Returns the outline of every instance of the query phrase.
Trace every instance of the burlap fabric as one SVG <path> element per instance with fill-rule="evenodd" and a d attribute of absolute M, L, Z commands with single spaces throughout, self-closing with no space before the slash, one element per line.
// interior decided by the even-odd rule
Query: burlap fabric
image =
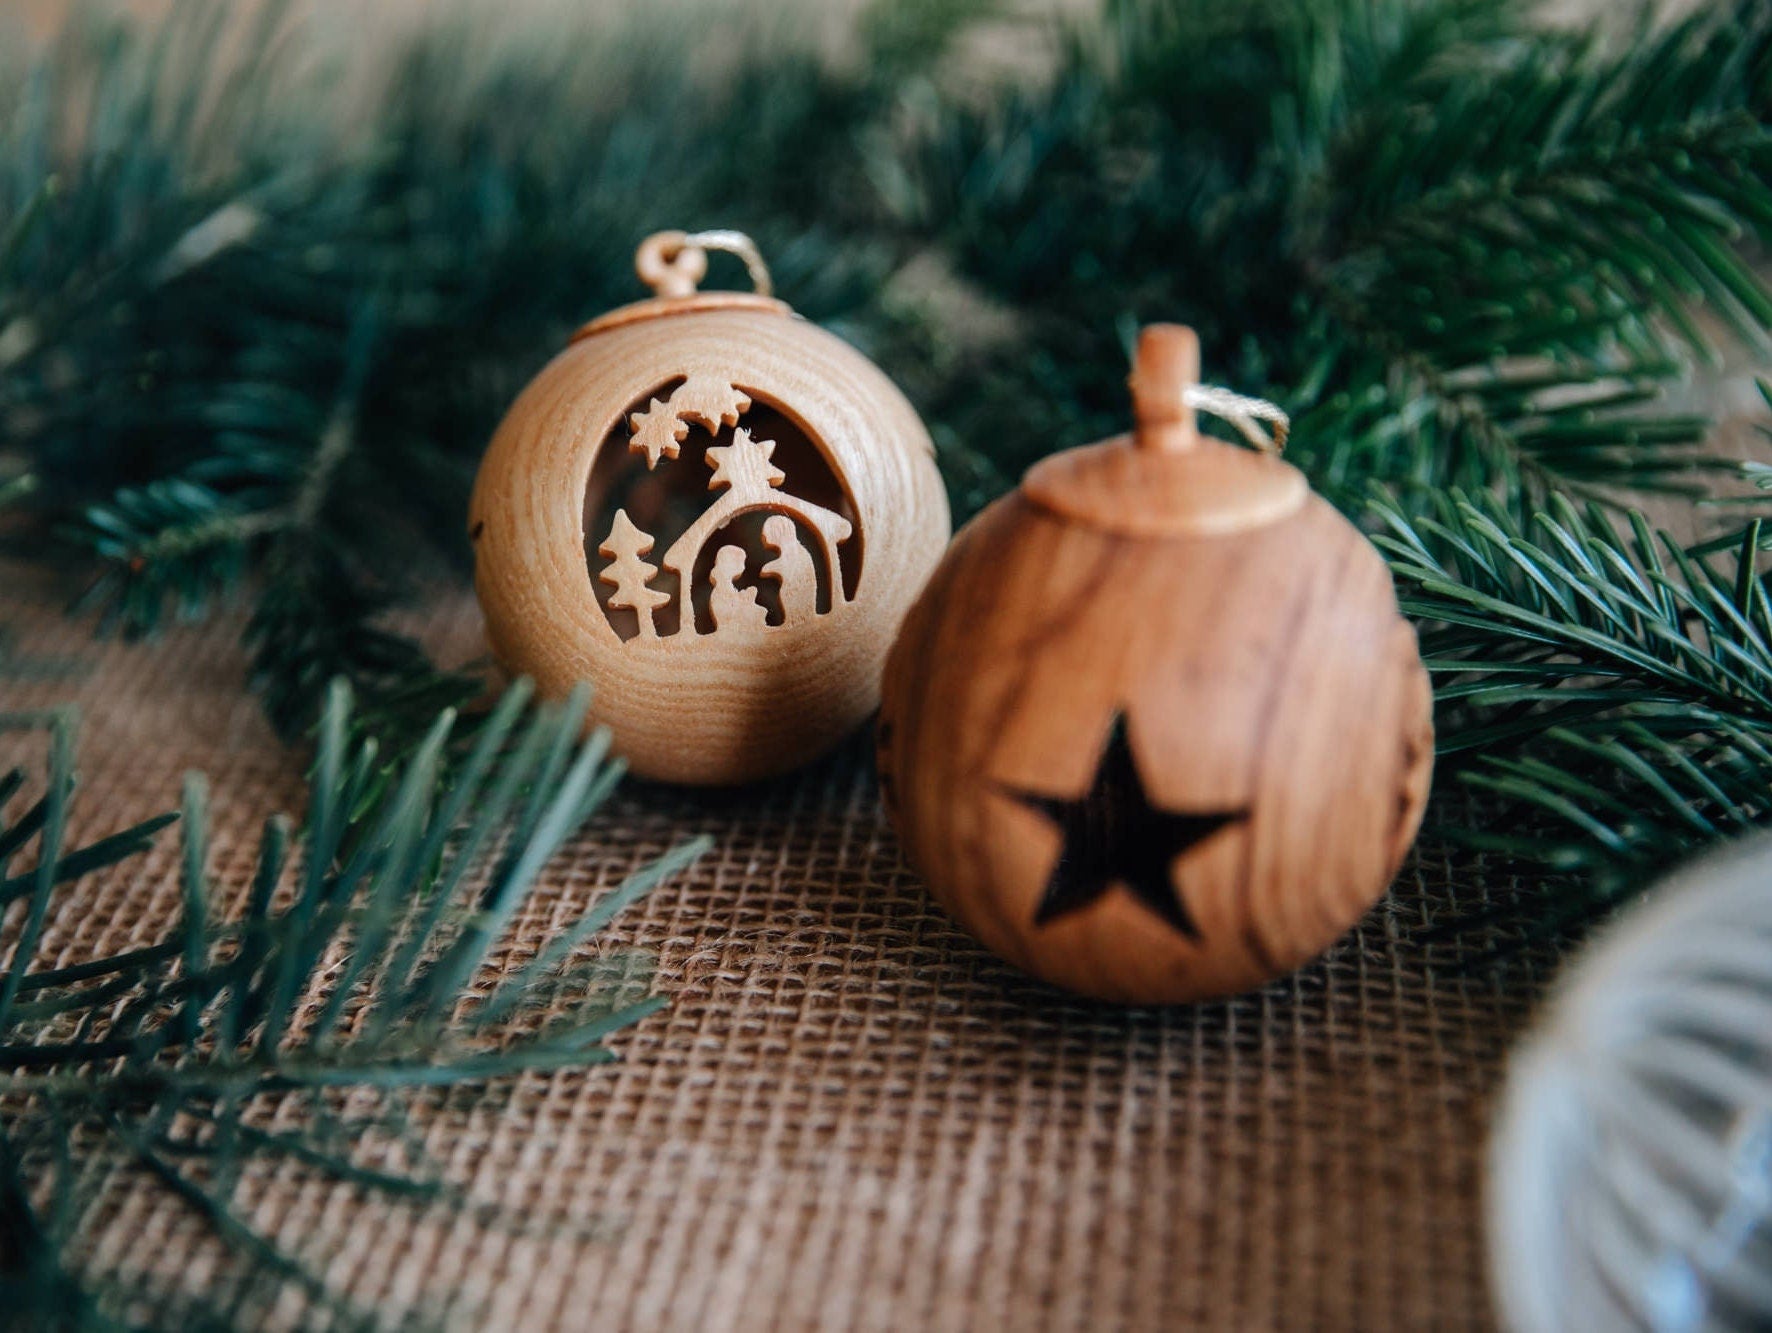
<path fill-rule="evenodd" d="M 900 857 L 859 744 L 794 780 L 718 797 L 631 785 L 556 864 L 514 930 L 525 954 L 633 868 L 690 834 L 711 833 L 715 850 L 627 915 L 607 945 L 652 951 L 669 1008 L 616 1038 L 620 1064 L 514 1081 L 440 1099 L 425 1142 L 454 1179 L 529 1225 L 494 1224 L 456 1210 L 417 1212 L 310 1176 L 272 1178 L 241 1201 L 254 1224 L 322 1259 L 339 1291 L 395 1324 L 416 1313 L 456 1326 L 507 1329 L 1468 1328 L 1489 1326 L 1480 1217 L 1485 1118 L 1504 1055 L 1549 967 L 1528 954 L 1501 970 L 1459 971 L 1460 958 L 1494 937 L 1425 938 L 1433 927 L 1504 892 L 1477 864 L 1419 852 L 1388 899 L 1325 959 L 1288 979 L 1229 1003 L 1132 1012 L 1074 1001 L 1021 977 L 977 948 L 936 909 Z M 100 642 L 59 614 L 60 590 L 18 565 L 0 565 L 0 615 L 32 657 L 72 659 L 79 672 L 0 677 L 6 707 L 74 700 L 83 708 L 77 831 L 91 836 L 176 804 L 182 771 L 203 768 L 214 784 L 214 876 L 240 890 L 264 814 L 300 802 L 300 759 L 274 741 L 245 690 L 235 617 L 139 646 Z M 85 883 L 62 899 L 40 953 L 42 966 L 158 939 L 178 917 L 177 839 L 168 835 L 154 854 Z M 156 1271 L 173 1289 L 213 1282 L 224 1255 L 205 1226 L 163 1188 L 143 1179 L 120 1191 L 83 1251 L 101 1271 Z M 428 619 L 444 651 L 470 652 L 479 626 L 471 600 L 456 596 Z"/>

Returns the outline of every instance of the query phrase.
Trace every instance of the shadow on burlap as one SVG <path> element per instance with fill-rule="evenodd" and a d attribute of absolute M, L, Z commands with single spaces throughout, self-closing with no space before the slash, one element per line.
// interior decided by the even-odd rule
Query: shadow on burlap
<path fill-rule="evenodd" d="M 282 1244 L 319 1256 L 340 1293 L 397 1324 L 416 1311 L 467 1328 L 1486 1328 L 1480 1220 L 1483 1133 L 1502 1058 L 1547 970 L 1541 956 L 1466 975 L 1429 969 L 1422 931 L 1488 901 L 1481 866 L 1418 853 L 1391 895 L 1331 955 L 1291 978 L 1229 1003 L 1129 1012 L 1071 1000 L 1003 967 L 956 931 L 901 860 L 859 742 L 794 780 L 712 797 L 630 784 L 548 871 L 513 931 L 519 962 L 635 867 L 690 835 L 711 833 L 715 849 L 624 917 L 601 947 L 649 951 L 671 1006 L 615 1039 L 620 1064 L 512 1080 L 438 1098 L 422 1130 L 428 1149 L 470 1196 L 526 1223 L 493 1225 L 460 1210 L 415 1211 L 312 1176 L 268 1175 L 243 1194 L 242 1212 Z M 300 802 L 300 757 L 276 744 L 246 691 L 234 617 L 143 645 L 100 643 L 56 612 L 58 593 L 17 565 L 0 565 L 0 613 L 32 656 L 77 659 L 83 670 L 65 679 L 0 679 L 4 707 L 77 701 L 84 713 L 75 835 L 92 837 L 176 804 L 182 771 L 201 767 L 213 783 L 213 874 L 238 901 L 265 814 Z M 178 921 L 177 840 L 167 834 L 153 853 L 82 884 L 60 900 L 37 964 L 46 967 L 159 939 Z M 171 1291 L 214 1283 L 228 1259 L 201 1222 L 160 1186 L 129 1179 L 115 1188 L 80 1251 L 98 1272 L 156 1274 Z M 479 622 L 470 599 L 451 598 L 429 620 L 437 641 L 471 653 Z"/>

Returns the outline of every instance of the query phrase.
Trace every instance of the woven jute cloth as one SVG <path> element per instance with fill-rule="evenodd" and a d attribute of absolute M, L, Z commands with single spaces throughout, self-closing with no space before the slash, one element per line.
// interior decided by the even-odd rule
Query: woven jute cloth
<path fill-rule="evenodd" d="M 337 1292 L 394 1326 L 414 1317 L 489 1329 L 1459 1329 L 1491 1326 L 1480 1219 L 1486 1121 L 1507 1053 L 1551 967 L 1530 951 L 1502 967 L 1464 967 L 1496 934 L 1436 936 L 1434 928 L 1516 891 L 1478 861 L 1420 848 L 1391 893 L 1330 955 L 1293 976 L 1229 1003 L 1127 1010 L 1076 1001 L 1019 975 L 978 948 L 929 899 L 884 821 L 862 738 L 811 771 L 771 785 L 713 796 L 630 783 L 553 865 L 513 929 L 516 954 L 527 957 L 629 872 L 692 834 L 711 834 L 714 850 L 627 913 L 599 947 L 648 952 L 669 1007 L 611 1040 L 620 1063 L 477 1086 L 440 1097 L 423 1130 L 428 1151 L 499 1222 L 463 1208 L 409 1208 L 308 1172 L 264 1179 L 238 1201 L 251 1225 L 320 1263 Z M 25 663 L 0 680 L 4 707 L 74 702 L 83 710 L 75 836 L 96 836 L 176 804 L 183 772 L 205 770 L 213 788 L 212 872 L 226 901 L 245 887 L 262 821 L 274 809 L 300 811 L 303 757 L 274 739 L 247 690 L 236 615 L 145 644 L 102 642 L 60 612 L 61 589 L 21 566 L 0 564 L 0 615 Z M 37 960 L 47 967 L 163 938 L 180 915 L 177 836 L 169 831 L 152 853 L 83 882 L 60 898 Z M 170 1291 L 204 1289 L 230 1261 L 210 1228 L 159 1184 L 128 1180 L 80 1244 L 91 1270 L 153 1276 Z M 441 651 L 473 652 L 479 621 L 470 597 L 452 596 L 423 617 Z M 12 735 L 1 758 L 41 765 L 41 742 Z"/>

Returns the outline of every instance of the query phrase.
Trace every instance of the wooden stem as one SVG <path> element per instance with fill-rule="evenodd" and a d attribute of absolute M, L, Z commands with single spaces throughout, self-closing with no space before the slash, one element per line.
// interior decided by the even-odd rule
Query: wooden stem
<path fill-rule="evenodd" d="M 687 233 L 680 231 L 665 231 L 648 236 L 641 244 L 636 254 L 635 264 L 638 275 L 661 298 L 683 298 L 694 294 L 707 269 L 707 255 L 705 249 L 693 243 Z"/>
<path fill-rule="evenodd" d="M 1135 422 L 1135 442 L 1138 448 L 1177 451 L 1192 448 L 1198 441 L 1194 408 L 1186 401 L 1187 390 L 1198 383 L 1200 367 L 1199 341 L 1192 328 L 1174 324 L 1153 324 L 1140 330 L 1133 373 L 1130 379 Z"/>

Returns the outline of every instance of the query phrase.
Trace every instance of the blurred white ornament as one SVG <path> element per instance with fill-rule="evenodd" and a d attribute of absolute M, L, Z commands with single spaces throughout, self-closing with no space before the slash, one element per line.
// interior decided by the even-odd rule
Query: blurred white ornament
<path fill-rule="evenodd" d="M 1533 1032 L 1515 1053 L 1491 1146 L 1488 1221 L 1492 1281 L 1504 1319 L 1518 1333 L 1635 1329 L 1680 1333 L 1696 1330 L 1772 1328 L 1772 840 L 1761 836 L 1702 859 L 1672 876 L 1577 959 Z"/>

